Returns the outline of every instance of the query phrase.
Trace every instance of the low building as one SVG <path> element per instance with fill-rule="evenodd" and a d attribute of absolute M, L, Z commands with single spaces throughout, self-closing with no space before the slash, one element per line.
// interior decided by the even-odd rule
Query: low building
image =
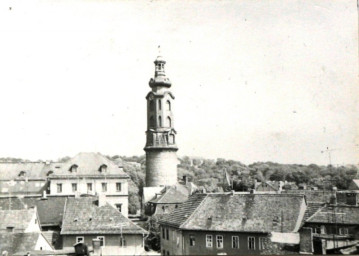
<path fill-rule="evenodd" d="M 247 255 L 252 254 L 260 254 L 267 251 L 272 244 L 271 239 L 271 233 L 274 232 L 283 234 L 286 233 L 294 234 L 298 237 L 298 232 L 303 222 L 304 215 L 306 210 L 306 202 L 303 195 L 261 194 L 246 194 L 230 192 L 232 193 L 195 194 L 189 197 L 189 199 L 181 205 L 170 214 L 164 216 L 159 221 L 161 228 L 161 251 L 162 255 L 212 255 L 219 254 L 236 255 L 243 254 Z M 296 242 L 288 241 L 288 243 L 295 243 L 299 244 L 299 238 Z"/>
<path fill-rule="evenodd" d="M 138 255 L 144 253 L 144 240 L 148 232 L 136 225 L 102 198 L 86 197 L 82 198 L 68 198 L 66 202 L 61 233 L 63 240 L 63 249 L 72 248 L 75 243 L 82 242 L 91 245 L 93 239 L 101 239 L 101 245 L 102 255 Z"/>
<path fill-rule="evenodd" d="M 166 186 L 150 200 L 145 204 L 145 214 L 148 216 L 157 215 L 155 216 L 160 216 L 164 214 L 169 214 L 181 204 L 186 201 L 187 201 L 189 196 L 199 189 L 191 182 L 187 182 L 184 184 L 178 184 L 171 186 Z"/>
<path fill-rule="evenodd" d="M 73 196 L 84 195 L 105 195 L 105 200 L 118 209 L 123 215 L 128 216 L 128 182 L 129 176 L 124 172 L 122 167 L 99 153 L 80 153 L 70 159 L 57 168 L 53 173 L 49 175 L 50 187 L 50 195 Z"/>
<path fill-rule="evenodd" d="M 344 248 L 359 243 L 359 206 L 341 205 L 325 205 L 318 210 L 318 211 L 305 221 L 305 227 L 311 228 L 313 235 L 313 241 L 314 253 L 326 254 L 328 251 L 337 252 L 336 250 Z"/>

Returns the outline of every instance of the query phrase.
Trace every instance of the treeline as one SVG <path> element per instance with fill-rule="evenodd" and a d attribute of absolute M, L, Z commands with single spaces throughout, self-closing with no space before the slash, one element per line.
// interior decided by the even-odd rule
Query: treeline
<path fill-rule="evenodd" d="M 209 192 L 214 192 L 226 182 L 227 184 L 226 171 L 235 191 L 246 191 L 254 187 L 254 181 L 288 181 L 287 189 L 296 189 L 297 186 L 303 184 L 320 189 L 329 189 L 334 186 L 341 190 L 347 189 L 351 180 L 359 177 L 359 170 L 357 165 L 335 166 L 330 165 L 324 166 L 313 164 L 308 165 L 292 164 L 281 164 L 270 162 L 258 162 L 248 165 L 243 164 L 239 161 L 229 160 L 219 158 L 215 160 L 202 158 L 195 158 L 186 156 L 179 159 L 178 172 L 178 180 L 185 176 L 197 185 L 203 187 Z M 132 213 L 139 209 L 140 203 L 140 195 L 145 182 L 145 156 L 135 156 L 131 157 L 119 156 L 124 162 L 124 171 L 128 173 L 131 178 L 129 189 L 129 208 Z M 113 156 L 112 159 L 118 158 L 118 156 Z"/>

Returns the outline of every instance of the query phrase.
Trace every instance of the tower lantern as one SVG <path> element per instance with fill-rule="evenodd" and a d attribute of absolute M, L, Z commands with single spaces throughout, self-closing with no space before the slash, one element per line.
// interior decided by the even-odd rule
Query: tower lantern
<path fill-rule="evenodd" d="M 171 81 L 166 77 L 165 70 L 165 66 L 166 62 L 161 55 L 154 61 L 155 67 L 155 71 L 154 78 L 150 79 L 149 84 L 151 91 L 146 95 L 147 105 L 147 120 L 146 145 L 144 149 L 146 153 L 146 187 L 153 187 L 171 185 L 177 184 L 177 159 L 176 152 L 178 149 L 176 143 L 176 132 L 174 128 L 173 115 L 173 105 L 174 97 L 169 89 L 171 86 Z"/>

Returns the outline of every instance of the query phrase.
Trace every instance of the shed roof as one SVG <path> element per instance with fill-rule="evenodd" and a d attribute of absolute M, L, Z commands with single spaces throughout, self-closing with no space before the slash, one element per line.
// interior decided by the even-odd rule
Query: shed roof
<path fill-rule="evenodd" d="M 109 204 L 99 207 L 97 206 L 98 200 L 92 197 L 87 197 L 83 198 L 68 198 L 66 202 L 61 235 L 72 234 L 143 234 L 147 234 L 148 232 L 135 224 L 123 215 L 116 209 Z"/>
<path fill-rule="evenodd" d="M 192 196 L 170 214 L 161 218 L 160 223 L 175 226 L 182 229 L 195 230 L 226 231 L 249 232 L 270 232 L 274 231 L 281 232 L 294 232 L 298 231 L 305 213 L 306 203 L 303 195 L 258 194 L 244 194 L 220 193 L 218 194 L 196 194 Z"/>

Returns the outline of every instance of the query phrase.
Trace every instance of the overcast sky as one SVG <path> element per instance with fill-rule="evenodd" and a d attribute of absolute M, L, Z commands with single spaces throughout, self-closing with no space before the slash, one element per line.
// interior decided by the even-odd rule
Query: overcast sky
<path fill-rule="evenodd" d="M 0 114 L 1 118 L 0 139 L 0 156 L 20 157 L 35 160 L 55 159 L 67 155 L 72 156 L 79 152 L 100 152 L 104 154 L 135 155 L 144 154 L 146 119 L 146 95 L 149 91 L 148 81 L 154 74 L 154 60 L 158 54 L 158 44 L 162 49 L 162 54 L 167 61 L 166 71 L 173 84 L 172 90 L 176 98 L 174 105 L 175 123 L 180 156 L 186 155 L 239 160 L 246 164 L 258 161 L 270 161 L 284 163 L 329 164 L 328 153 L 320 153 L 329 146 L 333 164 L 359 163 L 358 22 L 356 0 L 316 1 L 300 0 L 252 1 L 60 1 L 6 0 L 0 2 Z"/>

